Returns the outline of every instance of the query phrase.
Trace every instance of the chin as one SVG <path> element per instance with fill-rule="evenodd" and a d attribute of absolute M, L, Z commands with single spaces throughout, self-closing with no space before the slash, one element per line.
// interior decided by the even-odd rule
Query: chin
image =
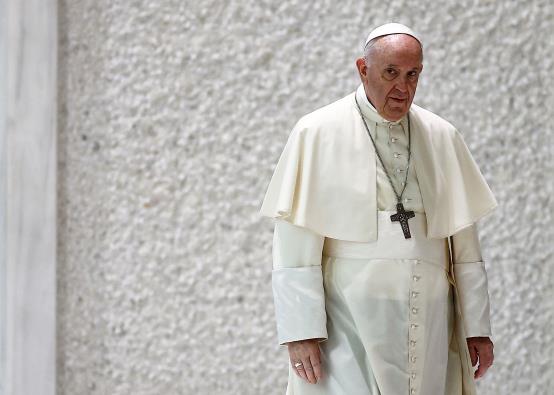
<path fill-rule="evenodd" d="M 399 109 L 397 110 L 388 111 L 386 115 L 388 116 L 386 117 L 393 121 L 393 122 L 398 120 L 402 118 L 403 116 L 407 114 L 408 111 L 406 109 L 402 109 L 402 110 Z"/>

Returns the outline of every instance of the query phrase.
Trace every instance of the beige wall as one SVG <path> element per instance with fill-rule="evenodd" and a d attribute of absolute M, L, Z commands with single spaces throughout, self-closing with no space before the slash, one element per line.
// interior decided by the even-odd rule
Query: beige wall
<path fill-rule="evenodd" d="M 61 1 L 60 5 L 59 166 L 58 376 L 59 394 L 253 394 L 284 395 L 288 358 L 285 349 L 277 346 L 270 282 L 272 223 L 257 213 L 274 166 L 293 124 L 302 115 L 354 91 L 358 81 L 354 63 L 366 35 L 373 27 L 392 20 L 408 24 L 422 36 L 425 46 L 425 68 L 414 102 L 448 119 L 460 130 L 501 206 L 480 223 L 481 242 L 489 276 L 496 363 L 478 383 L 479 394 L 546 394 L 554 385 L 552 238 L 552 109 L 554 5 L 549 1 L 398 2 L 216 1 Z"/>

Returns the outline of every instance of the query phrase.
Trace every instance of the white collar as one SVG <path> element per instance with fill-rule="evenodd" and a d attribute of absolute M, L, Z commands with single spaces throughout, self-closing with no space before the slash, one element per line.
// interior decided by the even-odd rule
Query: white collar
<path fill-rule="evenodd" d="M 389 127 L 389 125 L 397 125 L 402 124 L 403 126 L 407 125 L 404 122 L 407 116 L 405 115 L 397 121 L 390 121 L 382 117 L 368 99 L 365 92 L 363 84 L 361 82 L 356 91 L 356 97 L 357 101 L 360 106 L 361 110 L 365 117 L 378 124 L 384 126 Z"/>

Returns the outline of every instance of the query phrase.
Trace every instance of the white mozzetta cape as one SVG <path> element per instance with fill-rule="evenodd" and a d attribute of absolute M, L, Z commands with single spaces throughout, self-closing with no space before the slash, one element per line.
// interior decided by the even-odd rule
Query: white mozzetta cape
<path fill-rule="evenodd" d="M 277 164 L 266 193 L 260 211 L 261 215 L 284 219 L 296 225 L 308 228 L 324 236 L 337 239 L 362 242 L 368 242 L 377 240 L 377 207 L 376 154 L 356 105 L 355 91 L 344 97 L 301 117 L 292 130 Z M 427 219 L 427 238 L 445 238 L 474 223 L 497 206 L 497 202 L 466 145 L 461 134 L 452 124 L 431 112 L 412 103 L 409 113 L 411 126 L 412 161 L 417 176 Z"/>

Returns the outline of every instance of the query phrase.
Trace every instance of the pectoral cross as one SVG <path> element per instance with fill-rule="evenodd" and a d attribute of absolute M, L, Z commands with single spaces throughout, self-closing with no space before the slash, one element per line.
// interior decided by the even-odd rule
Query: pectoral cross
<path fill-rule="evenodd" d="M 408 219 L 413 218 L 415 215 L 414 211 L 405 211 L 403 204 L 399 202 L 397 205 L 397 213 L 390 216 L 392 222 L 399 221 L 401 225 L 404 235 L 405 239 L 411 238 L 410 229 L 409 230 Z"/>

